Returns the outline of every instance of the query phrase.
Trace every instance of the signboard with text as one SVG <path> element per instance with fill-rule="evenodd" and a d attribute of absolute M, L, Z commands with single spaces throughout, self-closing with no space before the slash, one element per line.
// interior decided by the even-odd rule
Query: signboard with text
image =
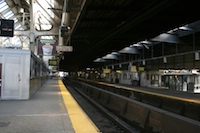
<path fill-rule="evenodd" d="M 57 66 L 57 60 L 53 59 L 49 59 L 48 62 L 49 66 Z"/>
<path fill-rule="evenodd" d="M 14 20 L 0 19 L 0 36 L 11 37 L 15 36 L 14 35 Z"/>
<path fill-rule="evenodd" d="M 105 68 L 107 69 L 103 69 L 103 72 L 106 73 L 110 73 L 111 71 L 112 70 Z"/>
<path fill-rule="evenodd" d="M 65 46 L 59 45 L 57 46 L 56 47 L 56 51 L 67 52 L 72 52 L 73 51 L 73 47 L 71 46 Z"/>
<path fill-rule="evenodd" d="M 136 66 L 131 66 L 131 72 L 137 72 Z"/>

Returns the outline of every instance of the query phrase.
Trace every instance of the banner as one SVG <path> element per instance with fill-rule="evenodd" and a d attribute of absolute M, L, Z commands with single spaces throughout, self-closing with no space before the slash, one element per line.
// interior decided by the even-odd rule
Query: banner
<path fill-rule="evenodd" d="M 37 49 L 38 53 L 36 54 L 40 55 L 49 56 L 54 56 L 58 54 L 56 50 L 56 46 L 58 45 L 58 41 L 53 39 L 38 39 L 38 51 Z"/>

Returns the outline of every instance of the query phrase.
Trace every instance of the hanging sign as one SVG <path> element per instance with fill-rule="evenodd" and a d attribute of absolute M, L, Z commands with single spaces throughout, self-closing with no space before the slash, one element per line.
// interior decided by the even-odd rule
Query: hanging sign
<path fill-rule="evenodd" d="M 137 72 L 136 66 L 131 66 L 131 72 Z"/>
<path fill-rule="evenodd" d="M 0 36 L 11 37 L 15 36 L 14 35 L 14 20 L 0 19 Z"/>
<path fill-rule="evenodd" d="M 73 51 L 73 47 L 71 46 L 65 46 L 59 45 L 57 46 L 56 47 L 56 51 L 67 52 L 72 52 Z"/>

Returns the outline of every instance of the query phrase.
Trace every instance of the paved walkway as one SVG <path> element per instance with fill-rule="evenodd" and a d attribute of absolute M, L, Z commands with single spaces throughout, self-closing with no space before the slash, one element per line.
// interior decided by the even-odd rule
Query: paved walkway
<path fill-rule="evenodd" d="M 41 89 L 39 89 L 36 93 L 30 100 L 20 101 L 16 101 L 12 100 L 8 101 L 0 101 L 0 133 L 72 133 L 76 132 L 74 130 L 64 103 L 59 89 L 58 80 L 56 79 L 51 79 L 46 82 Z"/>

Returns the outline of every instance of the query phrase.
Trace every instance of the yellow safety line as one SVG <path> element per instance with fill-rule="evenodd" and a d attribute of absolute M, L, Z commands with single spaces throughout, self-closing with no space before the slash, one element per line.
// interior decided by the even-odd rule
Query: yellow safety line
<path fill-rule="evenodd" d="M 66 88 L 61 80 L 58 80 L 59 88 L 60 88 L 60 92 L 62 96 L 64 103 L 69 115 L 71 121 L 74 129 L 76 133 L 99 133 L 99 131 L 97 127 L 95 125 L 85 113 L 76 101 L 69 92 Z"/>
<path fill-rule="evenodd" d="M 200 104 L 200 101 L 199 100 L 184 98 L 173 96 L 169 96 L 171 95 L 157 93 L 143 90 L 141 90 L 133 88 L 126 87 L 114 84 L 111 84 L 103 82 L 94 81 L 90 80 L 85 80 L 88 81 L 93 82 L 105 85 L 110 86 L 121 88 L 129 90 L 133 90 L 134 91 L 143 93 L 152 95 L 159 96 L 167 98 L 170 98 L 175 100 L 186 101 L 187 102 Z"/>
<path fill-rule="evenodd" d="M 165 94 L 158 93 L 142 90 L 140 90 L 132 88 L 122 86 L 116 85 L 111 85 L 106 83 L 100 82 L 98 83 L 106 85 L 110 86 L 119 87 L 120 87 L 124 89 L 131 90 L 147 94 L 158 96 L 172 99 L 176 100 L 185 101 L 187 102 L 200 104 L 200 101 L 198 100 L 192 99 L 184 98 L 173 96 L 172 96 Z"/>

